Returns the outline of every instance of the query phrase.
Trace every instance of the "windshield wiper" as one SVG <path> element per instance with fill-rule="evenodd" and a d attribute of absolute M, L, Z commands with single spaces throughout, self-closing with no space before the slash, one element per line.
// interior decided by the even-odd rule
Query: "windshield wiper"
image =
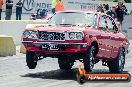
<path fill-rule="evenodd" d="M 74 25 L 72 24 L 56 24 L 59 25 Z"/>
<path fill-rule="evenodd" d="M 90 25 L 84 24 L 85 25 L 81 25 L 87 27 L 92 27 Z"/>
<path fill-rule="evenodd" d="M 60 25 L 66 25 L 77 26 L 84 26 L 81 24 L 57 24 Z"/>
<path fill-rule="evenodd" d="M 69 26 L 78 26 L 80 25 L 70 24 L 55 24 L 58 25 Z"/>

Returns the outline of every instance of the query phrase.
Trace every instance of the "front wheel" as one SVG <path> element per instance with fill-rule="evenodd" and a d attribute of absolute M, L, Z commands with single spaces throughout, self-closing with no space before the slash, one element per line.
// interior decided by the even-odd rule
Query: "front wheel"
<path fill-rule="evenodd" d="M 35 69 L 37 64 L 36 57 L 34 53 L 34 52 L 27 51 L 26 54 L 26 61 L 27 65 L 29 68 L 30 69 Z"/>
<path fill-rule="evenodd" d="M 119 51 L 119 53 L 117 57 L 114 61 L 110 61 L 108 64 L 109 68 L 109 71 L 112 73 L 119 73 L 123 72 L 125 61 L 125 54 L 123 49 L 121 48 Z"/>
<path fill-rule="evenodd" d="M 95 61 L 95 49 L 96 51 L 95 46 L 90 46 L 87 52 L 86 53 L 84 58 L 83 59 L 84 64 L 84 68 L 86 72 L 91 72 L 93 69 Z"/>

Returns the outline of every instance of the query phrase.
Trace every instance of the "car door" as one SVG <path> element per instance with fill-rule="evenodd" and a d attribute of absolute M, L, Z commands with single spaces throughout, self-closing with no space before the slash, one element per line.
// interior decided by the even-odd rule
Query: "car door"
<path fill-rule="evenodd" d="M 107 28 L 107 23 L 106 18 L 107 16 L 106 15 L 102 15 L 101 17 L 100 15 L 99 21 L 99 25 L 100 35 L 98 37 L 99 47 L 99 51 L 98 56 L 101 57 L 106 58 L 110 57 L 110 53 L 111 53 L 109 49 L 108 49 L 110 37 L 107 33 L 108 33 Z"/>
<path fill-rule="evenodd" d="M 121 41 L 120 36 L 118 35 L 120 35 L 118 31 L 118 27 L 116 26 L 115 22 L 112 18 L 108 16 L 106 19 L 107 21 L 108 31 L 108 35 L 111 37 L 109 42 L 110 46 L 107 48 L 112 51 L 111 52 L 110 55 L 111 53 L 110 57 L 112 58 L 115 58 L 117 56 L 119 48 Z"/>

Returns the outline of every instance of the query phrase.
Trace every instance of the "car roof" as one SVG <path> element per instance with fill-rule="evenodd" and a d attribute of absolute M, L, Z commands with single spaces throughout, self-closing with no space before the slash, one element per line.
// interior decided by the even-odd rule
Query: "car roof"
<path fill-rule="evenodd" d="M 98 14 L 103 15 L 107 15 L 104 13 L 93 11 L 88 11 L 76 10 L 63 10 L 65 11 L 60 11 L 57 13 L 66 12 L 78 12 L 87 13 Z"/>

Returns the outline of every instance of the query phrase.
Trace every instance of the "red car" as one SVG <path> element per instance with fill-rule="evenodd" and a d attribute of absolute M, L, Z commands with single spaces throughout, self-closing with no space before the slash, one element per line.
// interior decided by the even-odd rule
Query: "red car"
<path fill-rule="evenodd" d="M 94 66 L 97 62 L 102 61 L 102 65 L 108 66 L 110 72 L 122 72 L 124 67 L 125 61 L 125 56 L 128 52 L 129 43 L 128 39 L 121 31 L 118 25 L 114 20 L 113 18 L 105 14 L 99 13 L 80 11 L 63 11 L 55 14 L 50 18 L 48 24 L 39 25 L 34 27 L 26 27 L 25 31 L 23 33 L 23 39 L 22 43 L 23 43 L 27 50 L 26 55 L 26 59 L 27 65 L 29 69 L 33 69 L 36 67 L 38 59 L 39 60 L 48 57 L 58 58 L 58 62 L 60 69 L 62 69 L 66 70 L 71 69 L 77 59 L 84 63 L 84 68 L 86 72 L 90 72 L 92 71 Z"/>

